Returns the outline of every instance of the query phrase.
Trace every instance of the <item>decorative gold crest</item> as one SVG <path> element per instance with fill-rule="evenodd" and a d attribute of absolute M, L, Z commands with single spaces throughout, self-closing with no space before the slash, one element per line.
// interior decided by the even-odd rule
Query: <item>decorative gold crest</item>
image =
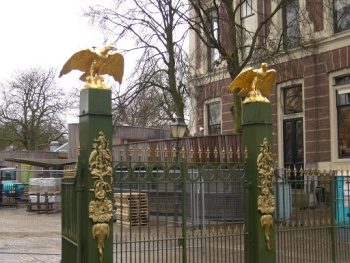
<path fill-rule="evenodd" d="M 113 170 L 111 166 L 112 160 L 112 155 L 108 146 L 108 142 L 105 137 L 104 133 L 101 130 L 97 139 L 94 138 L 93 149 L 89 157 L 89 169 L 91 177 L 94 181 L 94 188 L 89 190 L 94 193 L 95 200 L 90 201 L 89 206 L 89 217 L 95 224 L 92 229 L 93 238 L 97 238 L 98 242 L 98 249 L 100 257 L 100 263 L 103 263 L 103 256 L 104 240 L 109 237 L 110 229 L 108 223 L 113 217 L 113 202 L 107 198 L 107 193 L 112 193 L 113 174 Z"/>
<path fill-rule="evenodd" d="M 273 159 L 272 154 L 266 138 L 264 138 L 263 142 L 260 146 L 260 153 L 257 159 L 257 167 L 259 176 L 261 180 L 259 188 L 261 189 L 261 193 L 258 198 L 258 209 L 263 215 L 261 218 L 261 225 L 265 232 L 266 248 L 270 251 L 270 230 L 273 226 L 273 219 L 272 215 L 275 210 L 275 201 L 273 193 L 274 181 L 274 176 Z"/>

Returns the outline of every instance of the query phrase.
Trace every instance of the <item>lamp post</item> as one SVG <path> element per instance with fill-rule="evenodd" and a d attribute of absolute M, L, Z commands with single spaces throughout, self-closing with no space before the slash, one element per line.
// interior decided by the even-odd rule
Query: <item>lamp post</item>
<path fill-rule="evenodd" d="M 177 117 L 175 122 L 174 122 L 170 124 L 172 137 L 176 139 L 176 144 L 175 148 L 176 152 L 176 162 L 180 161 L 179 160 L 179 154 L 180 150 L 179 139 L 183 137 L 185 133 L 187 125 L 186 127 L 186 125 L 182 120 L 180 117 Z"/>
<path fill-rule="evenodd" d="M 181 118 L 177 117 L 175 123 L 174 121 L 171 125 L 170 124 L 172 137 L 176 139 L 176 143 L 175 150 L 176 151 L 175 160 L 178 164 L 179 162 L 180 145 L 179 140 L 184 136 L 186 129 L 186 125 L 182 120 Z M 183 186 L 184 182 L 184 178 L 183 180 L 182 178 L 182 184 L 178 185 L 181 190 L 181 192 L 178 191 L 174 189 L 174 194 L 174 196 L 177 191 L 178 195 L 176 199 L 175 197 L 175 204 L 174 202 L 175 207 L 174 216 L 175 224 L 178 224 L 179 205 L 179 201 L 181 197 L 181 194 L 184 195 L 186 194 L 186 188 Z M 185 198 L 182 198 L 182 231 L 184 236 L 186 233 L 185 223 L 184 221 L 186 217 L 186 206 L 185 201 L 184 203 Z M 188 253 L 186 253 L 186 248 L 185 239 L 181 239 L 183 240 L 179 240 L 179 245 L 183 247 L 184 251 L 183 250 L 184 255 Z M 183 178 L 183 174 L 181 174 L 181 177 Z M 175 188 L 176 183 L 175 185 L 174 183 L 174 188 Z M 181 169 L 180 168 L 180 173 L 181 173 Z"/>

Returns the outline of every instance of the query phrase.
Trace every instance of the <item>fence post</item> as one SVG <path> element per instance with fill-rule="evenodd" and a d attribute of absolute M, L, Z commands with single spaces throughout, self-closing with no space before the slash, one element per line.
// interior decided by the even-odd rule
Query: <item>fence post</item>
<path fill-rule="evenodd" d="M 330 182 L 330 207 L 331 215 L 336 215 L 336 210 L 335 208 L 336 204 L 336 200 L 335 195 L 336 197 L 335 188 L 337 175 L 334 171 L 332 175 L 331 173 L 329 176 Z M 331 234 L 331 239 L 332 243 L 331 246 L 331 250 L 332 262 L 336 262 L 337 251 L 336 246 L 337 241 L 336 236 L 337 227 L 336 226 L 336 221 L 335 216 L 331 216 L 331 227 L 332 225 Z"/>
<path fill-rule="evenodd" d="M 276 263 L 276 249 L 275 236 L 274 215 L 275 205 L 273 191 L 273 178 L 274 174 L 272 154 L 272 116 L 271 103 L 267 102 L 255 102 L 243 104 L 243 146 L 245 147 L 246 155 L 245 174 L 247 184 L 245 194 L 245 227 L 247 234 L 245 241 L 245 263 Z"/>
<path fill-rule="evenodd" d="M 3 185 L 1 180 L 0 183 L 0 205 L 3 204 Z"/>
<path fill-rule="evenodd" d="M 111 103 L 111 90 L 107 89 L 88 88 L 81 90 L 80 99 L 79 133 L 80 143 L 80 149 L 78 161 L 78 209 L 80 221 L 78 226 L 79 232 L 79 263 L 113 262 L 113 191 L 112 180 L 113 176 L 112 167 L 112 126 Z"/>

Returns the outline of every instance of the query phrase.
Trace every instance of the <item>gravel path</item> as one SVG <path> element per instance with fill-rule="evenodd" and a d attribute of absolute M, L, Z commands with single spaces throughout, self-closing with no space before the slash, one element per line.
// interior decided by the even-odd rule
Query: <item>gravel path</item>
<path fill-rule="evenodd" d="M 40 214 L 32 212 L 26 212 L 26 207 L 20 207 L 16 208 L 12 207 L 0 207 L 0 262 L 8 263 L 37 262 L 49 262 L 56 263 L 60 262 L 61 256 L 61 213 L 45 214 Z"/>

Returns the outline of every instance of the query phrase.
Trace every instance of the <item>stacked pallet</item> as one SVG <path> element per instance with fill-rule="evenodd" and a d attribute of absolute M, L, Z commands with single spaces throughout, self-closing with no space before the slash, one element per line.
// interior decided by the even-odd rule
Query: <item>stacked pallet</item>
<path fill-rule="evenodd" d="M 29 183 L 29 188 L 28 192 L 29 196 L 29 202 L 28 206 L 27 211 L 32 212 L 52 212 L 61 210 L 61 178 L 30 178 Z"/>
<path fill-rule="evenodd" d="M 146 226 L 148 223 L 148 197 L 146 193 L 135 193 L 115 193 L 114 195 L 115 203 L 117 208 L 116 213 L 117 219 L 117 223 L 132 226 Z"/>

